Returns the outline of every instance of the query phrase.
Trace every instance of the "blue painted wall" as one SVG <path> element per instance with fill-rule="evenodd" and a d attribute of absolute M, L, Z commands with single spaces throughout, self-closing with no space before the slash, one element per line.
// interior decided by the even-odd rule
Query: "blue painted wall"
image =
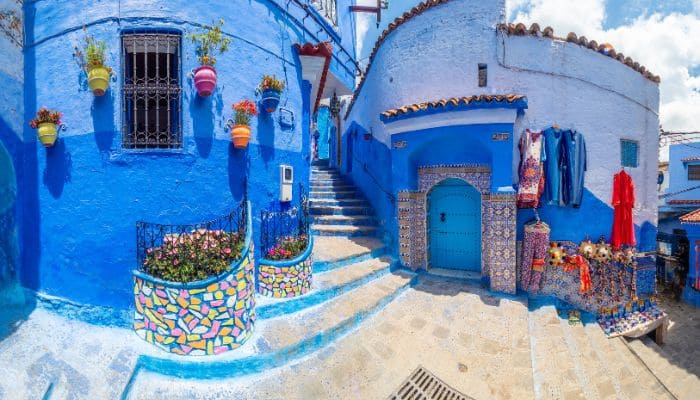
<path fill-rule="evenodd" d="M 685 158 L 696 158 L 700 157 L 700 142 L 676 144 L 669 146 L 669 182 L 668 193 L 676 193 L 692 187 L 700 186 L 700 181 L 688 181 L 688 165 L 700 165 L 700 161 L 682 162 L 681 160 Z M 700 200 L 700 188 L 673 195 L 668 197 L 667 200 Z"/>
<path fill-rule="evenodd" d="M 3 18 L 2 23 L 4 29 L 0 33 L 0 87 L 0 158 L 0 291 L 13 287 L 17 281 L 18 273 L 21 268 L 20 247 L 20 228 L 22 217 L 22 200 L 20 196 L 25 196 L 25 189 L 22 183 L 24 156 L 24 144 L 22 139 L 24 98 L 24 78 L 22 44 L 23 35 L 22 31 L 23 11 L 20 3 L 14 2 L 4 2 L 0 8 Z M 19 29 L 8 28 L 12 19 L 20 20 Z"/>
<path fill-rule="evenodd" d="M 319 133 L 318 144 L 318 159 L 329 159 L 329 135 L 332 123 L 330 116 L 329 109 L 326 105 L 319 108 L 316 117 L 317 129 Z"/>
<path fill-rule="evenodd" d="M 246 191 L 253 206 L 254 238 L 259 241 L 260 211 L 265 208 L 296 206 L 300 200 L 299 186 L 295 184 L 292 204 L 279 204 L 279 164 L 294 166 L 294 179 L 308 190 L 310 147 L 310 84 L 302 80 L 299 61 L 292 44 L 332 40 L 334 49 L 331 70 L 343 81 L 353 82 L 354 19 L 342 12 L 337 31 L 329 31 L 300 7 L 279 1 L 223 2 L 212 8 L 185 1 L 47 1 L 25 3 L 27 39 L 25 74 L 24 120 L 30 119 L 41 104 L 63 112 L 66 128 L 53 148 L 45 149 L 36 141 L 36 132 L 26 126 L 23 133 L 28 139 L 26 184 L 30 188 L 23 223 L 24 260 L 23 282 L 28 288 L 82 303 L 125 308 L 132 306 L 131 269 L 135 267 L 135 221 L 142 220 L 163 223 L 195 223 L 226 213 L 242 200 Z M 171 151 L 133 151 L 121 149 L 120 31 L 131 29 L 172 29 L 182 32 L 182 103 L 183 148 Z M 251 122 L 253 136 L 247 150 L 233 149 L 225 123 L 232 115 L 231 104 L 244 98 L 255 98 L 254 91 L 263 73 L 275 74 L 288 85 L 279 104 L 295 113 L 294 127 L 280 126 L 277 115 L 262 114 Z M 200 24 L 209 24 L 222 16 L 226 21 L 223 30 L 232 40 L 230 51 L 219 58 L 216 66 L 219 79 L 216 92 L 209 98 L 197 98 L 189 72 L 198 65 L 192 43 L 185 37 Z M 95 98 L 88 90 L 85 77 L 72 56 L 73 46 L 81 44 L 84 24 L 92 35 L 108 44 L 107 62 L 117 72 L 105 97 Z"/>
<path fill-rule="evenodd" d="M 683 223 L 682 226 L 686 230 L 690 246 L 689 257 L 689 268 L 687 282 L 693 282 L 698 275 L 695 264 L 696 257 L 700 257 L 700 255 L 696 249 L 695 241 L 700 241 L 700 223 Z M 683 293 L 683 300 L 700 308 L 700 292 L 691 288 L 687 283 Z"/>

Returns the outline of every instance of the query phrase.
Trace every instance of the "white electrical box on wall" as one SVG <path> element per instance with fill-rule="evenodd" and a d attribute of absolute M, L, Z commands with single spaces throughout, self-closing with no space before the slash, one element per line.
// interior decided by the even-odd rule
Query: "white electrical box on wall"
<path fill-rule="evenodd" d="M 280 196 L 279 200 L 282 202 L 288 202 L 292 201 L 293 172 L 293 167 L 288 165 L 280 165 Z"/>

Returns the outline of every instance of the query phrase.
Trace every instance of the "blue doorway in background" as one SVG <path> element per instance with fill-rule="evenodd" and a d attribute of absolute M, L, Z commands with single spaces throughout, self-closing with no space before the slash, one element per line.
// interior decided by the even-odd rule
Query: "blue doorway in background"
<path fill-rule="evenodd" d="M 459 179 L 452 178 L 443 181 L 432 188 L 428 195 L 428 257 L 429 268 L 439 268 L 472 271 L 481 271 L 481 194 L 474 187 Z"/>
<path fill-rule="evenodd" d="M 318 144 L 318 158 L 321 160 L 325 160 L 329 159 L 329 136 L 332 125 L 329 109 L 326 105 L 319 108 L 317 115 L 317 130 L 319 131 Z"/>

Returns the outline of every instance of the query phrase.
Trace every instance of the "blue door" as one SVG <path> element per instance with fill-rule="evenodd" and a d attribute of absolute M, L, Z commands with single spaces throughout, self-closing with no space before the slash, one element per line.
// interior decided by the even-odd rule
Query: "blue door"
<path fill-rule="evenodd" d="M 448 179 L 434 186 L 428 195 L 428 235 L 429 257 L 428 262 L 430 268 L 438 268 L 481 271 L 481 194 L 472 186 L 459 179 Z"/>

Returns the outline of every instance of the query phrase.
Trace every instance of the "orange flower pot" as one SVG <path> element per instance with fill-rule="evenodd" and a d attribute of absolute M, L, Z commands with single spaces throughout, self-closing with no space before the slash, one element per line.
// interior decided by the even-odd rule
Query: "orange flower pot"
<path fill-rule="evenodd" d="M 234 146 L 236 148 L 242 149 L 247 147 L 251 136 L 251 131 L 250 126 L 246 125 L 234 125 L 231 131 L 231 135 Z"/>

